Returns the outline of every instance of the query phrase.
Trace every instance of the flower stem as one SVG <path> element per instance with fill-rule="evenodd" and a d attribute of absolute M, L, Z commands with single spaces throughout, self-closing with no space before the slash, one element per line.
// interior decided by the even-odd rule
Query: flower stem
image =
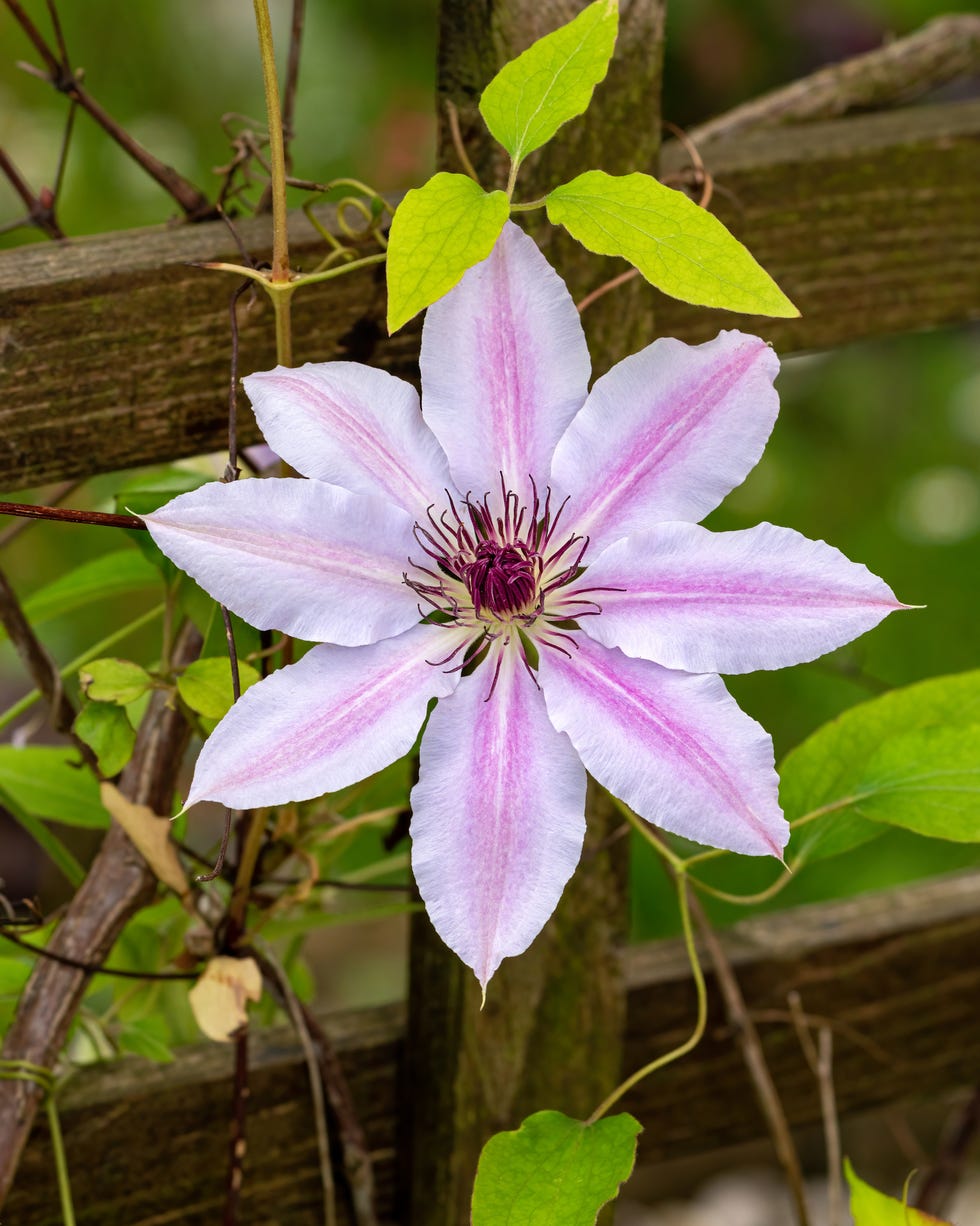
<path fill-rule="evenodd" d="M 517 176 L 520 164 L 519 160 L 512 159 L 506 190 L 508 201 L 512 199 L 513 193 L 515 188 Z"/>
<path fill-rule="evenodd" d="M 273 249 L 271 279 L 274 284 L 289 281 L 286 190 L 286 166 L 281 109 L 268 0 L 253 0 L 263 75 L 270 145 L 273 234 Z M 288 306 L 285 317 L 288 322 Z"/>
<path fill-rule="evenodd" d="M 511 202 L 511 212 L 526 212 L 545 207 L 547 201 L 547 197 L 541 197 L 532 201 L 519 203 Z"/>
<path fill-rule="evenodd" d="M 277 361 L 280 366 L 292 366 L 291 312 L 292 290 L 287 291 L 279 291 L 271 294 L 274 309 Z"/>

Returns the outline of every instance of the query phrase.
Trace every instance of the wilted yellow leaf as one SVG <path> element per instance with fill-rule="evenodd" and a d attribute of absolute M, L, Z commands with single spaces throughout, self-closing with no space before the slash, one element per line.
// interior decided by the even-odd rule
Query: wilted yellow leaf
<path fill-rule="evenodd" d="M 155 814 L 149 807 L 131 802 L 112 783 L 104 782 L 100 786 L 101 800 L 107 811 L 123 828 L 159 880 L 174 890 L 182 899 L 189 895 L 190 887 L 172 839 L 169 819 Z"/>
<path fill-rule="evenodd" d="M 230 1041 L 236 1031 L 247 1022 L 246 1001 L 259 1001 L 261 994 L 261 973 L 255 959 L 218 956 L 209 961 L 204 972 L 189 993 L 189 1001 L 196 1020 L 202 1031 L 214 1041 Z"/>

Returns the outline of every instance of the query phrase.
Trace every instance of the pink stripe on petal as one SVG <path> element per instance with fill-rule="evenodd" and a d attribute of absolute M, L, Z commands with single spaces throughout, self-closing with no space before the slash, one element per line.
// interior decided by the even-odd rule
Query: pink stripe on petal
<path fill-rule="evenodd" d="M 501 471 L 509 488 L 528 498 L 530 474 L 544 490 L 556 442 L 585 400 L 591 366 L 579 316 L 564 285 L 534 243 L 514 223 L 508 222 L 489 257 L 469 270 L 455 288 L 428 309 L 423 330 L 421 357 L 424 417 L 446 450 L 457 489 L 477 496 L 499 488 Z"/>
<path fill-rule="evenodd" d="M 697 347 L 666 337 L 620 362 L 596 382 L 587 401 L 557 445 L 552 470 L 553 483 L 570 496 L 569 515 L 577 530 L 590 536 L 593 551 L 629 534 L 667 520 L 697 521 L 715 507 L 748 473 L 761 456 L 778 412 L 778 397 L 772 385 L 779 363 L 774 353 L 758 338 L 730 330 Z"/>
<path fill-rule="evenodd" d="M 314 647 L 297 664 L 281 669 L 245 692 L 206 741 L 198 760 L 187 806 L 202 800 L 215 800 L 235 808 L 249 808 L 305 800 L 343 788 L 381 769 L 408 752 L 416 740 L 430 698 L 448 696 L 458 683 L 458 678 L 426 662 L 438 648 L 439 629 L 420 625 L 397 637 L 368 646 L 347 648 L 325 645 Z"/>
<path fill-rule="evenodd" d="M 600 643 L 672 668 L 695 672 L 737 673 L 783 667 L 816 658 L 867 631 L 901 605 L 883 581 L 824 542 L 809 540 L 795 531 L 765 523 L 744 531 L 714 533 L 693 524 L 667 523 L 616 542 L 595 559 L 583 577 L 583 586 L 606 588 L 595 596 L 603 612 L 583 622 L 584 631 Z"/>
<path fill-rule="evenodd" d="M 633 659 L 579 635 L 579 649 L 569 659 L 553 651 L 541 651 L 539 675 L 552 724 L 567 733 L 590 773 L 645 820 L 700 843 L 753 855 L 780 855 L 790 831 L 779 807 L 771 738 L 758 724 L 738 708 L 719 677 L 670 671 L 648 661 Z"/>
<path fill-rule="evenodd" d="M 213 483 L 180 496 L 145 518 L 151 536 L 164 553 L 217 600 L 260 629 L 279 629 L 303 639 L 358 645 L 400 633 L 419 620 L 415 596 L 401 579 L 413 548 L 412 521 L 406 513 L 375 498 L 354 494 L 320 482 L 295 479 L 249 479 L 230 484 Z"/>
<path fill-rule="evenodd" d="M 383 370 L 351 362 L 330 362 L 256 373 L 242 380 L 268 444 L 300 473 L 358 493 L 382 496 L 418 518 L 440 496 L 450 481 L 447 461 L 434 436 L 422 420 L 418 396 L 413 386 Z"/>
<path fill-rule="evenodd" d="M 515 652 L 505 650 L 493 695 L 486 700 L 496 662 L 492 659 L 461 682 L 452 697 L 439 704 L 427 725 L 420 752 L 420 778 L 412 794 L 412 860 L 414 874 L 431 920 L 439 935 L 475 972 L 484 988 L 503 958 L 523 953 L 550 917 L 580 857 L 584 833 L 585 773 L 567 737 L 552 728 L 541 696 Z"/>

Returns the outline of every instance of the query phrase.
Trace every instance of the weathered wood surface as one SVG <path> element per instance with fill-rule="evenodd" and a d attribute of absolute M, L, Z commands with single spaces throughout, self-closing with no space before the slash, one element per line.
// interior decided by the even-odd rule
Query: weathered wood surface
<path fill-rule="evenodd" d="M 980 213 L 975 204 L 980 171 L 980 101 L 929 106 L 737 135 L 705 146 L 702 153 L 715 178 L 717 211 L 779 280 L 804 312 L 799 321 L 768 321 L 685 307 L 639 285 L 624 292 L 647 295 L 656 303 L 658 331 L 696 341 L 734 323 L 757 330 L 783 352 L 826 347 L 866 337 L 962 322 L 980 316 Z M 229 338 L 226 307 L 234 279 L 188 266 L 191 262 L 236 256 L 225 226 L 209 222 L 201 226 L 144 230 L 0 252 L 0 487 L 8 490 L 222 447 Z M 410 377 L 415 370 L 418 327 L 410 327 L 390 340 L 383 335 L 384 272 L 374 268 L 298 294 L 295 306 L 297 359 L 366 359 Z M 269 307 L 261 301 L 243 323 L 242 370 L 261 368 L 273 362 Z M 318 238 L 300 213 L 292 223 L 294 262 L 308 268 L 318 257 Z M 267 223 L 261 219 L 240 224 L 243 240 L 258 257 L 268 249 Z M 600 261 L 588 255 L 589 289 L 607 276 Z M 627 170 L 620 151 L 613 160 L 597 158 L 612 170 Z M 254 427 L 243 412 L 245 437 L 255 439 Z M 667 154 L 662 170 L 676 170 L 676 155 Z M 623 263 L 606 261 L 611 276 Z"/>
<path fill-rule="evenodd" d="M 787 992 L 799 990 L 806 1011 L 834 1025 L 835 1086 L 844 1115 L 891 1103 L 925 1098 L 980 1078 L 980 968 L 975 957 L 980 931 L 980 873 L 972 871 L 883 893 L 746 919 L 725 934 L 724 943 L 755 1019 L 792 1125 L 804 1125 L 820 1118 L 816 1090 L 785 1017 Z M 183 1051 L 174 1065 L 158 1067 L 134 1058 L 75 1074 L 59 1097 L 80 1226 L 211 1226 L 221 1209 L 231 1091 L 231 1049 L 211 1044 Z M 322 1220 L 312 1118 L 302 1054 L 287 1028 L 276 1028 L 253 1038 L 248 1158 L 243 1213 L 251 1226 L 312 1226 Z M 761 1137 L 765 1130 L 710 974 L 711 1012 L 707 1036 L 694 1054 L 643 1082 L 623 1104 L 644 1122 L 639 1160 L 655 1163 Z M 324 1018 L 344 1063 L 375 1159 L 382 1219 L 401 1226 L 407 1219 L 396 1189 L 396 1137 L 404 1100 L 398 1092 L 405 1072 L 404 1009 L 396 1005 Z M 686 1037 L 694 1021 L 694 995 L 683 947 L 672 941 L 629 948 L 623 958 L 628 991 L 628 1068 L 637 1067 Z M 18 1226 L 59 1225 L 47 1131 L 40 1125 L 30 1143 L 7 1208 L 7 1219 Z"/>
<path fill-rule="evenodd" d="M 588 831 L 583 856 L 587 870 L 574 875 L 540 938 L 519 958 L 507 960 L 494 977 L 485 1009 L 473 975 L 444 945 L 423 913 L 412 919 L 409 1007 L 400 1153 L 403 1162 L 402 1195 L 410 1226 L 456 1226 L 469 1220 L 469 1203 L 479 1155 L 487 1138 L 542 1105 L 584 1117 L 621 1074 L 626 1008 L 619 956 L 628 928 L 627 841 L 608 838 L 622 822 L 606 796 L 590 787 L 586 808 Z M 659 109 L 664 9 L 662 0 L 634 0 L 627 8 L 608 76 L 597 89 L 592 108 L 597 122 L 573 121 L 523 167 L 517 184 L 522 198 L 535 198 L 597 161 L 621 170 L 630 156 L 655 169 L 660 145 Z M 487 183 L 506 182 L 507 168 L 476 112 L 476 101 L 497 71 L 544 32 L 574 17 L 586 0 L 496 0 L 479 6 L 468 0 L 442 0 L 437 96 L 443 113 L 448 102 L 456 107 L 480 176 Z M 600 301 L 586 320 L 593 361 L 607 367 L 654 334 L 653 298 L 637 283 L 619 300 Z M 553 262 L 564 269 L 573 296 L 583 296 L 598 263 L 564 236 L 534 229 Z M 441 166 L 455 169 L 455 153 L 442 134 Z"/>

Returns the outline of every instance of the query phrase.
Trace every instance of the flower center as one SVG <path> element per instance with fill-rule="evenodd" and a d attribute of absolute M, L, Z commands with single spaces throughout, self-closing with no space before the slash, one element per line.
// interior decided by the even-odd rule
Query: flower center
<path fill-rule="evenodd" d="M 447 492 L 447 507 L 439 514 L 430 506 L 425 521 L 415 524 L 415 538 L 426 557 L 412 563 L 404 581 L 418 595 L 420 612 L 432 622 L 473 632 L 463 658 L 473 660 L 493 640 L 520 648 L 521 633 L 532 637 L 539 646 L 559 646 L 578 617 L 598 612 L 598 607 L 578 584 L 588 539 L 573 533 L 556 535 L 565 504 L 553 511 L 549 490 L 542 501 L 536 490 L 527 506 L 501 480 L 500 495 L 456 502 Z"/>
<path fill-rule="evenodd" d="M 524 544 L 501 544 L 494 540 L 483 540 L 478 543 L 473 561 L 460 560 L 461 575 L 472 599 L 476 616 L 481 619 L 485 613 L 501 621 L 510 620 L 516 616 L 533 616 L 538 610 L 538 580 L 540 572 L 541 558 Z"/>

